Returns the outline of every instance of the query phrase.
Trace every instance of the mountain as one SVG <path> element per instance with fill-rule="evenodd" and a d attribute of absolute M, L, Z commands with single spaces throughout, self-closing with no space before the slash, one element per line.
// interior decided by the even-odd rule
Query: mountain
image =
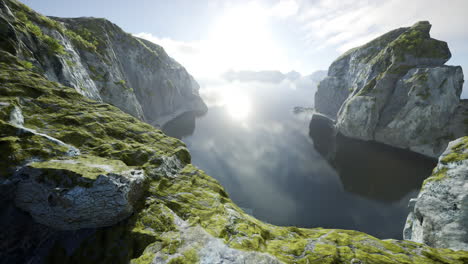
<path fill-rule="evenodd" d="M 433 158 L 438 158 L 450 141 L 465 135 L 468 130 L 466 119 L 466 100 L 460 100 L 463 83 L 463 72 L 460 66 L 444 66 L 451 56 L 447 43 L 430 38 L 431 25 L 427 22 L 419 22 L 411 27 L 396 29 L 360 47 L 350 50 L 333 62 L 328 71 L 328 76 L 319 84 L 315 99 L 316 110 L 335 120 L 338 131 L 346 136 L 363 140 L 373 140 L 393 146 L 411 150 Z"/>
<path fill-rule="evenodd" d="M 46 17 L 39 14 L 15 1 L 2 1 L 0 7 L 3 13 L 0 19 L 2 48 L 22 59 L 27 66 L 49 79 L 74 88 L 81 94 L 91 99 L 109 103 L 136 117 L 149 123 L 162 125 L 169 118 L 187 111 L 196 111 L 205 112 L 207 108 L 198 94 L 199 86 L 191 75 L 178 63 L 167 55 L 163 48 L 151 42 L 134 37 L 112 23 L 104 19 L 88 17 L 76 18 L 68 18 Z"/>

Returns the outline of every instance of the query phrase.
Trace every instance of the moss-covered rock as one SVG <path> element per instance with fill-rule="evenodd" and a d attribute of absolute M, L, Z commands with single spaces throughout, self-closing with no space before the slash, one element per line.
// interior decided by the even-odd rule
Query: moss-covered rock
<path fill-rule="evenodd" d="M 439 159 L 439 162 L 432 174 L 423 184 L 423 188 L 417 198 L 412 200 L 410 204 L 411 211 L 408 217 L 404 232 L 405 239 L 409 239 L 417 242 L 421 242 L 436 247 L 450 248 L 460 250 L 468 250 L 467 235 L 468 226 L 467 207 L 468 196 L 466 183 L 468 180 L 468 137 L 463 137 L 450 143 L 447 149 Z"/>
<path fill-rule="evenodd" d="M 26 66 L 36 68 L 37 72 L 45 73 L 46 78 L 74 88 L 81 94 L 92 99 L 109 103 L 142 120 L 161 125 L 169 117 L 189 111 L 207 111 L 206 106 L 198 95 L 199 86 L 185 68 L 167 55 L 163 48 L 153 43 L 134 37 L 106 19 L 89 17 L 69 18 L 45 17 L 16 0 L 2 0 L 5 12 L 0 13 L 0 49 L 17 55 L 25 61 Z"/>
<path fill-rule="evenodd" d="M 431 24 L 424 20 L 410 27 L 395 29 L 362 46 L 350 50 L 333 62 L 328 71 L 328 77 L 320 83 L 315 98 L 316 110 L 335 120 L 338 131 L 348 137 L 364 140 L 372 140 L 400 148 L 408 149 L 436 159 L 445 149 L 449 141 L 465 134 L 450 122 L 457 113 L 463 82 L 463 73 L 461 67 L 444 66 L 451 56 L 447 43 L 430 37 Z"/>

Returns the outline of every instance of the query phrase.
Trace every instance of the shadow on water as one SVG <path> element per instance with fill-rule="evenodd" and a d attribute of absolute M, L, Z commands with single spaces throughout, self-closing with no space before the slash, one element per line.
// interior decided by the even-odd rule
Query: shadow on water
<path fill-rule="evenodd" d="M 197 114 L 194 112 L 185 112 L 167 123 L 162 127 L 162 131 L 167 134 L 173 137 L 180 139 L 190 136 L 194 133 L 196 124 L 196 120 Z"/>
<path fill-rule="evenodd" d="M 358 140 L 347 137 L 334 131 L 333 125 L 324 118 L 318 115 L 313 117 L 310 127 L 309 135 L 314 142 L 314 147 L 336 170 L 346 191 L 368 198 L 385 202 L 393 202 L 399 200 L 412 190 L 419 189 L 423 180 L 431 173 L 437 162 L 436 160 L 424 156 L 407 150 L 396 148 L 376 142 Z"/>

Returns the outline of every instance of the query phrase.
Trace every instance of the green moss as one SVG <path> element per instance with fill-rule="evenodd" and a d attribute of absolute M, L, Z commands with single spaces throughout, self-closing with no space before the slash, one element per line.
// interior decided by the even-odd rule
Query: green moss
<path fill-rule="evenodd" d="M 404 61 L 406 55 L 411 55 L 418 58 L 425 58 L 448 59 L 450 58 L 450 53 L 448 50 L 447 44 L 445 42 L 436 40 L 430 38 L 429 34 L 430 24 L 427 22 L 419 22 L 409 29 L 395 40 L 391 44 L 390 46 L 396 54 L 399 61 Z"/>
<path fill-rule="evenodd" d="M 127 86 L 126 81 L 124 80 L 118 80 L 120 81 L 114 82 L 115 84 L 120 86 L 124 89 L 130 92 L 133 92 L 134 91 L 133 88 Z"/>
<path fill-rule="evenodd" d="M 132 259 L 130 263 L 133 264 L 151 264 L 154 258 L 155 254 L 155 253 L 150 252 L 142 254 L 140 257 L 139 257 L 135 259 Z"/>
<path fill-rule="evenodd" d="M 64 186 L 71 187 L 78 185 L 89 188 L 99 175 L 106 175 L 109 173 L 118 173 L 132 169 L 126 166 L 121 160 L 111 160 L 99 157 L 93 156 L 80 155 L 80 156 L 65 160 L 52 160 L 41 162 L 34 162 L 28 165 L 33 168 L 41 169 L 42 174 L 40 178 L 43 181 L 52 182 L 55 184 L 59 184 Z"/>
<path fill-rule="evenodd" d="M 371 93 L 375 87 L 377 82 L 376 83 L 376 78 L 374 78 L 365 85 L 358 94 L 360 96 L 365 96 Z"/>
<path fill-rule="evenodd" d="M 19 23 L 16 26 L 19 31 L 28 32 L 32 34 L 47 45 L 50 53 L 54 53 L 63 55 L 66 54 L 64 48 L 58 41 L 58 40 L 44 33 L 38 25 L 63 33 L 64 32 L 64 28 L 60 23 L 56 21 L 41 15 L 33 11 L 22 3 L 15 1 L 10 1 L 9 3 L 12 8 L 15 15 Z"/>
<path fill-rule="evenodd" d="M 424 187 L 427 183 L 435 181 L 440 181 L 447 177 L 447 174 L 448 168 L 444 168 L 446 167 L 439 169 L 440 168 L 435 168 L 431 176 L 424 181 L 422 186 Z"/>
<path fill-rule="evenodd" d="M 34 68 L 34 65 L 30 62 L 22 60 L 19 61 L 20 63 L 25 69 L 30 70 Z"/>
<path fill-rule="evenodd" d="M 65 34 L 68 38 L 70 38 L 74 45 L 75 45 L 79 48 L 88 50 L 94 52 L 98 51 L 97 50 L 96 43 L 92 42 L 89 41 L 84 38 L 78 33 L 72 30 L 67 30 L 66 29 Z"/>
<path fill-rule="evenodd" d="M 68 66 L 72 68 L 76 66 L 76 63 L 68 59 L 65 60 L 65 61 Z"/>
<path fill-rule="evenodd" d="M 65 55 L 66 53 L 63 46 L 58 42 L 58 40 L 52 37 L 47 35 L 43 35 L 42 40 L 48 45 L 51 52 L 54 53 L 62 55 Z"/>
<path fill-rule="evenodd" d="M 391 74 L 404 75 L 410 70 L 414 68 L 414 66 L 410 65 L 400 65 L 390 68 L 388 72 Z"/>
<path fill-rule="evenodd" d="M 199 263 L 199 260 L 198 255 L 195 249 L 191 249 L 183 252 L 182 255 L 171 259 L 170 260 L 168 263 L 169 264 L 195 264 Z"/>
<path fill-rule="evenodd" d="M 100 68 L 98 70 L 95 66 L 91 65 L 88 65 L 88 67 L 91 72 L 90 76 L 93 80 L 103 82 L 107 81 L 107 80 L 104 73 Z"/>
<path fill-rule="evenodd" d="M 468 159 L 468 137 L 464 137 L 459 143 L 455 145 L 451 148 L 451 152 L 447 155 L 443 156 L 441 160 L 442 163 L 445 164 L 457 162 L 461 161 L 466 160 Z"/>

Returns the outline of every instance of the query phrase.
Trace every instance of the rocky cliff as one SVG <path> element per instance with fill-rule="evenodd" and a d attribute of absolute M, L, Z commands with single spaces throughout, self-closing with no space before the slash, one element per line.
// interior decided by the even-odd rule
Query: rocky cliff
<path fill-rule="evenodd" d="M 436 159 L 445 149 L 449 141 L 464 135 L 467 130 L 467 123 L 459 120 L 466 120 L 465 108 L 460 104 L 460 96 L 464 80 L 461 67 L 443 65 L 452 57 L 446 42 L 431 38 L 429 33 L 431 26 L 428 22 L 418 22 L 413 27 L 396 29 L 360 47 L 350 50 L 333 62 L 329 69 L 327 77 L 319 85 L 315 98 L 315 109 L 335 120 L 338 131 L 346 136 L 364 140 L 373 140 L 397 147 L 411 150 Z"/>
<path fill-rule="evenodd" d="M 446 150 L 439 159 L 439 162 L 432 174 L 424 183 L 422 189 L 417 198 L 410 201 L 410 211 L 404 231 L 404 239 L 412 240 L 418 242 L 424 243 L 434 247 L 452 248 L 458 250 L 468 250 L 468 137 L 463 137 L 450 143 Z"/>
<path fill-rule="evenodd" d="M 187 111 L 206 111 L 206 107 L 198 94 L 199 87 L 193 78 L 182 66 L 167 55 L 163 48 L 153 43 L 134 37 L 107 20 L 95 18 L 59 18 L 42 16 L 17 1 L 9 0 L 0 0 L 0 24 L 1 48 L 21 58 L 27 66 L 42 74 L 48 79 L 76 89 L 81 94 L 92 99 L 109 103 L 138 118 L 153 124 L 161 125 L 170 118 Z"/>

